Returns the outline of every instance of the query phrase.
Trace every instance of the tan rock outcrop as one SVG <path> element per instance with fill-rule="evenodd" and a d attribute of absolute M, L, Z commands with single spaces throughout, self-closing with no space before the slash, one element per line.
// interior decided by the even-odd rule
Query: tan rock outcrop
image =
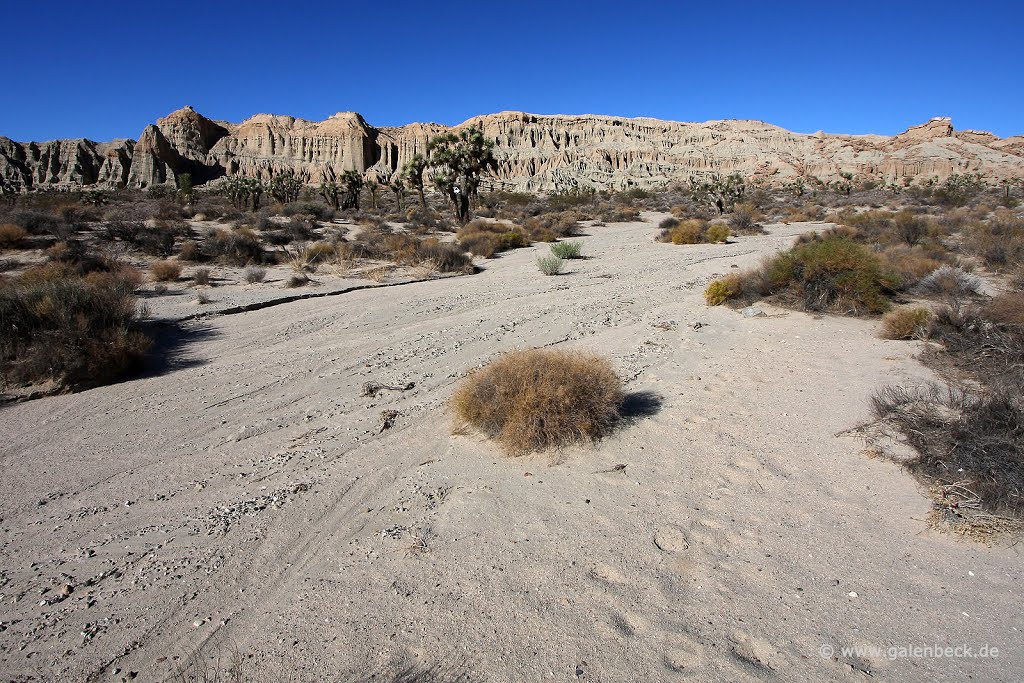
<path fill-rule="evenodd" d="M 795 133 L 760 121 L 715 121 L 692 123 L 593 115 L 569 116 L 504 112 L 471 118 L 453 130 L 476 124 L 494 141 L 498 167 L 496 187 L 543 192 L 582 186 L 600 189 L 655 187 L 709 173 L 737 173 L 779 184 L 799 175 L 833 180 L 842 171 L 887 182 L 908 178 L 944 178 L 953 173 L 980 172 L 992 180 L 1024 175 L 1024 137 L 1002 139 L 981 131 L 955 131 L 949 118 L 936 118 L 894 136 Z M 173 182 L 182 173 L 191 173 L 195 184 L 235 174 L 267 179 L 289 170 L 313 185 L 351 169 L 389 178 L 416 153 L 425 154 L 428 139 L 450 129 L 439 124 L 419 123 L 375 129 L 354 112 L 338 113 L 322 122 L 265 114 L 256 115 L 239 124 L 212 121 L 187 106 L 146 127 L 137 142 L 121 141 L 105 145 L 83 140 L 65 140 L 42 143 L 16 143 L 0 137 L 0 175 L 21 178 L 25 188 L 66 184 L 147 186 Z"/>

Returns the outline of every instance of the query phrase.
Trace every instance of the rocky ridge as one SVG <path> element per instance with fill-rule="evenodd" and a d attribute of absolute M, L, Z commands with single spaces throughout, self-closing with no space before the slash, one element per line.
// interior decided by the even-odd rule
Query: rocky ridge
<path fill-rule="evenodd" d="M 471 118 L 453 129 L 477 125 L 494 141 L 499 166 L 494 187 L 512 190 L 545 191 L 585 187 L 608 189 L 660 186 L 697 175 L 736 172 L 776 185 L 800 176 L 833 179 L 842 171 L 885 182 L 946 177 L 954 173 L 979 172 L 993 180 L 1024 175 L 1024 135 L 1002 139 L 986 131 L 956 131 L 949 118 L 937 118 L 894 136 L 795 133 L 764 122 L 729 120 L 694 123 L 594 115 L 537 115 L 519 112 L 504 112 Z M 428 139 L 450 128 L 434 123 L 415 123 L 399 127 L 373 127 L 355 112 L 341 112 L 321 122 L 260 113 L 239 124 L 210 120 L 187 106 L 146 127 L 136 141 L 122 139 L 102 144 L 84 139 L 20 143 L 0 136 L 0 176 L 10 185 L 26 189 L 127 186 L 137 188 L 176 183 L 179 174 L 190 173 L 196 185 L 225 176 L 271 177 L 290 170 L 312 185 L 335 178 L 345 170 L 356 170 L 387 179 L 415 154 L 424 152 Z"/>

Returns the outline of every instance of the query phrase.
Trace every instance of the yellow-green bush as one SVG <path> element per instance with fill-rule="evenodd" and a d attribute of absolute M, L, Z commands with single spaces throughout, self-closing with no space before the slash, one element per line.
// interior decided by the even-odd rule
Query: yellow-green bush
<path fill-rule="evenodd" d="M 731 274 L 712 282 L 706 288 L 704 293 L 707 304 L 711 306 L 716 306 L 733 299 L 737 298 L 742 292 L 742 278 L 736 274 Z"/>

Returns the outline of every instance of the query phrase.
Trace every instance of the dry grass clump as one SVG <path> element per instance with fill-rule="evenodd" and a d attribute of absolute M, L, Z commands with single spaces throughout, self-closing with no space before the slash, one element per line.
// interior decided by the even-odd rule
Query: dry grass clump
<path fill-rule="evenodd" d="M 112 381 L 138 370 L 151 341 L 135 328 L 139 315 L 134 292 L 142 280 L 138 271 L 122 263 L 106 259 L 84 259 L 74 263 L 52 263 L 34 268 L 11 280 L 0 282 L 0 372 L 6 384 L 27 385 L 50 380 L 71 388 L 82 388 Z"/>
<path fill-rule="evenodd" d="M 182 265 L 176 261 L 164 260 L 155 262 L 151 265 L 150 272 L 154 280 L 160 282 L 171 282 L 176 281 L 180 278 L 182 271 Z"/>
<path fill-rule="evenodd" d="M 508 353 L 468 377 L 457 390 L 452 399 L 452 406 L 457 417 L 498 442 L 506 452 L 514 455 L 598 439 L 611 431 L 620 420 L 620 407 L 624 398 L 622 383 L 607 360 L 596 355 L 580 352 L 533 350 Z"/>
<path fill-rule="evenodd" d="M 898 340 L 920 339 L 925 337 L 933 315 L 928 308 L 921 306 L 905 306 L 891 310 L 882 317 L 880 336 L 885 339 Z"/>
<path fill-rule="evenodd" d="M 2 224 L 0 227 L 0 248 L 13 248 L 21 245 L 21 244 L 28 235 L 28 231 L 18 225 L 10 224 Z"/>
<path fill-rule="evenodd" d="M 898 289 L 902 284 L 897 274 L 886 269 L 881 259 L 867 247 L 852 240 L 847 231 L 837 230 L 802 236 L 792 249 L 766 260 L 759 268 L 739 275 L 739 282 L 732 280 L 727 284 L 709 286 L 714 300 L 720 301 L 776 296 L 783 303 L 795 304 L 805 309 L 855 315 L 884 313 L 890 306 L 888 295 Z"/>
<path fill-rule="evenodd" d="M 680 245 L 684 244 L 717 243 L 727 241 L 730 235 L 729 227 L 720 223 L 711 223 L 705 219 L 692 218 L 680 220 L 675 218 L 667 218 L 661 222 L 659 226 L 662 230 L 658 237 L 658 241 Z"/>
<path fill-rule="evenodd" d="M 192 273 L 191 278 L 194 284 L 198 286 L 209 286 L 212 281 L 212 274 L 210 268 L 197 268 Z"/>
<path fill-rule="evenodd" d="M 265 268 L 258 266 L 247 266 L 244 270 L 242 275 L 245 282 L 249 284 L 256 284 L 264 281 L 267 273 Z"/>
<path fill-rule="evenodd" d="M 570 237 L 579 234 L 580 227 L 578 214 L 572 211 L 561 211 L 563 212 L 547 213 L 527 218 L 523 223 L 523 227 L 532 241 L 548 242 L 561 237 Z"/>

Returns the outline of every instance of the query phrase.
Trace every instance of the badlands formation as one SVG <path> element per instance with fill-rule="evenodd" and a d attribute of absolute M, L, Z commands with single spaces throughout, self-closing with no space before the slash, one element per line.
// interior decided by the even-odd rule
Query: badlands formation
<path fill-rule="evenodd" d="M 1024 162 L 1024 136 L 1002 139 L 988 132 L 954 130 L 949 118 L 938 118 L 894 136 L 795 133 L 760 121 L 715 121 L 692 123 L 592 115 L 569 116 L 505 112 L 471 118 L 454 129 L 475 125 L 496 142 L 495 155 L 499 162 L 496 188 L 525 191 L 548 191 L 587 187 L 599 190 L 662 186 L 700 174 L 740 172 L 744 177 L 778 185 L 796 177 L 835 179 L 841 171 L 882 182 L 902 182 L 946 177 L 954 173 L 980 172 L 992 180 L 1020 175 Z M 123 139 L 102 143 L 79 139 L 21 143 L 0 136 L 0 175 L 6 183 L 23 189 L 72 188 L 86 186 L 142 188 L 176 181 L 178 174 L 189 173 L 196 184 L 235 174 L 264 179 L 291 170 L 312 185 L 351 169 L 388 178 L 416 153 L 424 153 L 428 139 L 450 129 L 434 123 L 375 128 L 356 113 L 340 113 L 320 122 L 262 113 L 239 124 L 210 120 L 187 106 L 146 127 L 137 140 Z"/>

